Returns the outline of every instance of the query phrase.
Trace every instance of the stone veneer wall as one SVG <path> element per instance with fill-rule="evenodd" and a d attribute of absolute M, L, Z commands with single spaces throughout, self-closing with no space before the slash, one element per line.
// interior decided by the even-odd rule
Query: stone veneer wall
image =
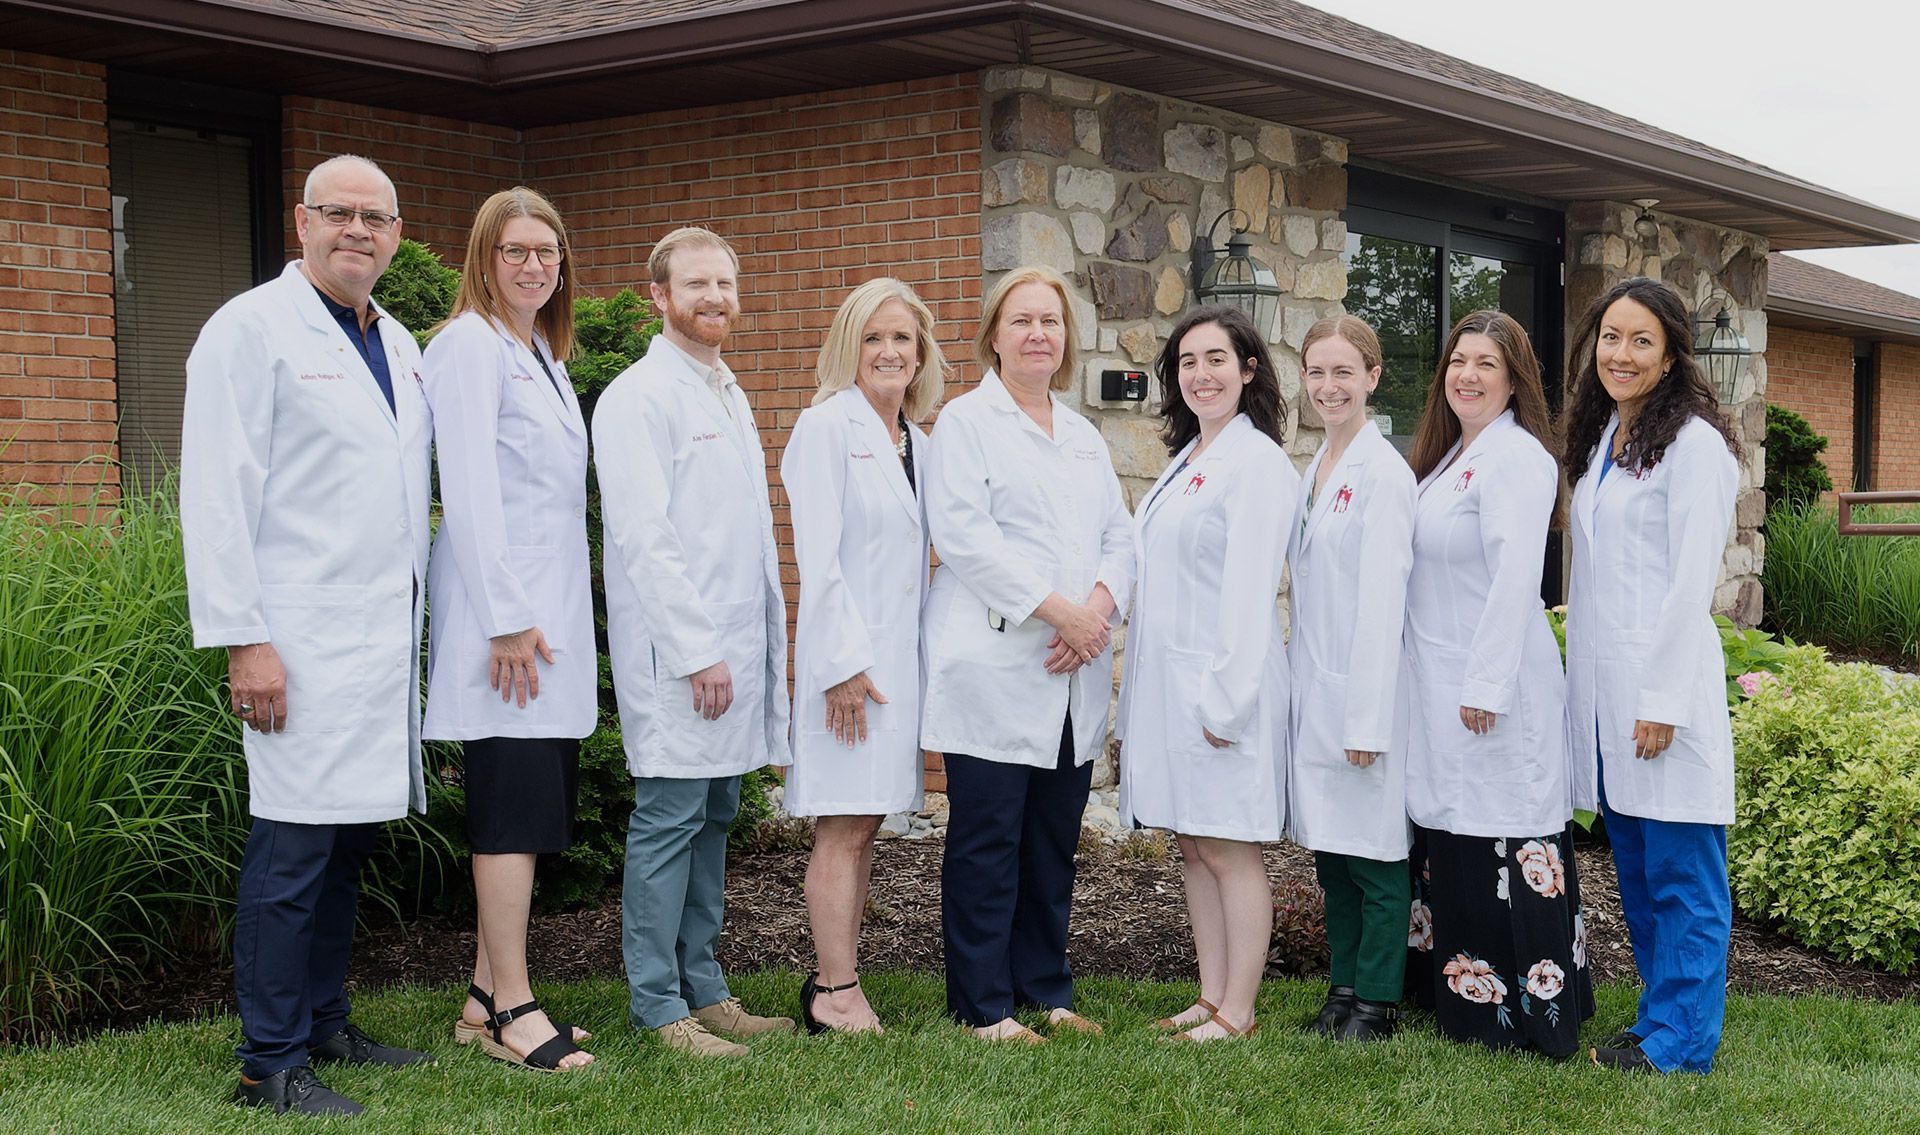
<path fill-rule="evenodd" d="M 1584 202 L 1566 212 L 1569 269 L 1565 292 L 1569 343 L 1579 316 L 1593 299 L 1618 280 L 1642 274 L 1674 286 L 1698 316 L 1712 317 L 1724 308 L 1755 351 L 1736 387 L 1737 401 L 1726 409 L 1742 450 L 1735 523 L 1723 559 L 1722 579 L 1715 596 L 1715 610 L 1748 627 L 1758 624 L 1763 610 L 1759 576 L 1764 558 L 1764 466 L 1767 323 L 1765 313 L 1768 242 L 1762 237 L 1655 212 L 1657 235 L 1644 239 L 1636 230 L 1639 207 L 1617 202 Z"/>
<path fill-rule="evenodd" d="M 1154 382 L 1145 403 L 1110 403 L 1099 400 L 1102 369 L 1145 369 L 1149 371 L 1179 315 L 1195 303 L 1187 282 L 1192 245 L 1225 209 L 1238 208 L 1252 218 L 1253 253 L 1274 268 L 1284 294 L 1268 337 L 1287 406 L 1289 447 L 1302 465 L 1319 444 L 1318 422 L 1302 404 L 1298 347 L 1315 319 L 1340 311 L 1347 284 L 1343 265 L 1346 143 L 1339 139 L 1036 68 L 1007 66 L 982 73 L 983 120 L 981 266 L 987 291 L 1005 271 L 1035 263 L 1058 270 L 1074 285 L 1083 381 L 1065 397 L 1101 428 L 1131 501 L 1165 468 L 1168 455 L 1159 439 L 1161 391 Z"/>

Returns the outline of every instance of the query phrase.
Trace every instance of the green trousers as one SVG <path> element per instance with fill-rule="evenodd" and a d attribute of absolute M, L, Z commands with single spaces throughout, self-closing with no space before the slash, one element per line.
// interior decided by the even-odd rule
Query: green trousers
<path fill-rule="evenodd" d="M 1331 985 L 1352 987 L 1359 999 L 1396 1004 L 1402 997 L 1409 927 L 1410 883 L 1407 860 L 1386 862 L 1333 853 L 1314 852 L 1317 878 L 1325 894 L 1326 931 L 1331 953 Z"/>

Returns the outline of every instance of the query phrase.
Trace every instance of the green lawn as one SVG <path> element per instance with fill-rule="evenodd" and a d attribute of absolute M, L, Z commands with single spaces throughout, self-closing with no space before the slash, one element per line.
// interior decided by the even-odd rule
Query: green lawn
<path fill-rule="evenodd" d="M 1638 1078 L 1446 1044 L 1422 1024 L 1383 1046 L 1339 1048 L 1300 1031 L 1322 994 L 1317 984 L 1270 981 L 1260 1004 L 1261 1033 L 1251 1042 L 1179 1048 L 1156 1041 L 1146 1022 L 1189 1003 L 1192 987 L 1091 979 L 1081 982 L 1080 1009 L 1110 1026 L 1107 1037 L 1061 1040 L 1041 1049 L 988 1046 L 964 1037 L 944 1019 L 942 983 L 935 975 L 870 975 L 869 995 L 893 1028 L 885 1038 L 768 1038 L 743 1061 L 701 1061 L 644 1042 L 624 1024 L 624 986 L 612 980 L 543 989 L 549 1004 L 598 1035 L 591 1045 L 601 1062 L 589 1073 L 545 1076 L 509 1068 L 452 1045 L 447 1030 L 458 1003 L 453 988 L 397 990 L 361 998 L 354 1016 L 379 1038 L 435 1048 L 438 1064 L 402 1071 L 333 1070 L 328 1082 L 369 1107 L 357 1128 L 377 1132 L 533 1133 L 999 1131 L 1393 1132 L 1899 1132 L 1920 1130 L 1920 1007 L 1816 998 L 1739 997 L 1731 1003 L 1721 1061 L 1711 1077 Z M 222 1019 L 99 1036 L 78 1045 L 0 1053 L 0 1131 L 135 1134 L 307 1128 L 223 1103 L 235 1073 L 236 1021 Z M 734 987 L 752 1009 L 790 1011 L 798 978 L 774 972 L 740 977 Z M 1605 987 L 1590 1039 L 1628 1022 L 1636 990 Z"/>

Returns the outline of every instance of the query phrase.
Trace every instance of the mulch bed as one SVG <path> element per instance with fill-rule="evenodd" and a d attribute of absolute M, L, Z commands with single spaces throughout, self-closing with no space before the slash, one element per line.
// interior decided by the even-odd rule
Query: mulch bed
<path fill-rule="evenodd" d="M 1076 972 L 1138 979 L 1191 980 L 1195 975 L 1177 852 L 1136 841 L 1123 846 L 1089 841 L 1082 844 L 1070 949 Z M 813 959 L 802 896 L 804 850 L 735 853 L 729 866 L 727 925 L 719 953 L 728 970 L 780 967 L 805 971 Z M 941 840 L 879 842 L 861 961 L 866 968 L 938 972 L 941 967 L 939 875 Z M 1833 960 L 1736 916 L 1729 981 L 1738 990 L 1776 994 L 1825 993 L 1879 1000 L 1913 999 L 1920 994 L 1920 975 L 1898 976 Z M 401 983 L 438 984 L 465 980 L 474 954 L 474 932 L 469 918 L 440 917 L 363 932 L 349 977 L 357 990 Z M 621 974 L 619 893 L 614 890 L 594 909 L 535 915 L 530 960 L 536 981 L 572 981 Z M 141 982 L 121 988 L 114 1009 L 85 1023 L 84 1028 L 134 1027 L 153 1019 L 181 1019 L 231 1010 L 231 967 L 221 959 L 201 958 L 156 969 Z M 1575 852 L 1596 979 L 1633 979 L 1635 971 L 1619 907 L 1611 858 L 1606 848 L 1582 841 Z M 1314 887 L 1311 854 L 1290 845 L 1272 845 L 1265 855 L 1278 894 L 1311 895 Z M 1281 948 L 1273 973 L 1313 973 L 1307 950 Z M 1303 933 L 1278 936 L 1297 943 Z"/>

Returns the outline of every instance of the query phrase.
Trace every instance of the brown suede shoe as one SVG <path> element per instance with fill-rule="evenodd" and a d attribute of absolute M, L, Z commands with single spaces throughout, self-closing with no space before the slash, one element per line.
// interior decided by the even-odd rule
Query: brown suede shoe
<path fill-rule="evenodd" d="M 693 1017 L 685 1017 L 653 1030 L 661 1043 L 669 1048 L 709 1057 L 735 1057 L 748 1055 L 749 1050 L 743 1046 L 714 1035 Z"/>
<path fill-rule="evenodd" d="M 746 1012 L 737 997 L 730 997 L 716 1004 L 691 1010 L 693 1018 L 709 1029 L 743 1038 L 766 1033 L 793 1033 L 797 1028 L 792 1018 L 759 1016 Z"/>

